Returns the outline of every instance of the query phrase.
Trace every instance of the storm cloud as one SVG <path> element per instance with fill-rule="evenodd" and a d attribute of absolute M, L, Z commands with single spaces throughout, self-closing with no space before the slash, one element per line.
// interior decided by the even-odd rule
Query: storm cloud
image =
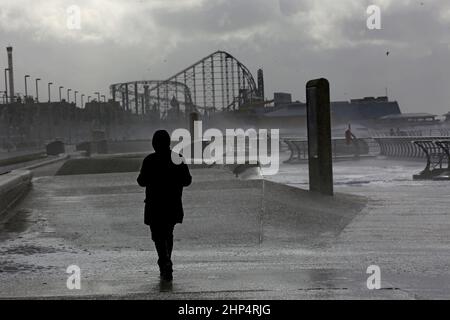
<path fill-rule="evenodd" d="M 46 0 L 42 1 L 22 0 L 0 0 L 0 47 L 13 46 L 16 72 L 16 88 L 23 93 L 23 75 L 28 74 L 89 94 L 96 91 L 107 92 L 109 85 L 116 82 L 144 79 L 165 79 L 175 72 L 216 50 L 227 50 L 248 66 L 255 75 L 258 67 L 264 68 L 266 79 L 266 93 L 269 99 L 274 91 L 291 91 L 296 99 L 304 100 L 304 85 L 308 79 L 326 76 L 331 82 L 333 100 L 385 95 L 386 87 L 391 98 L 398 100 L 403 112 L 427 112 L 442 114 L 450 110 L 450 2 L 446 0 L 372 0 L 156 0 L 152 1 L 94 0 Z M 368 30 L 366 26 L 366 8 L 373 3 L 381 7 L 382 30 Z M 67 7 L 77 5 L 81 11 L 81 30 L 67 29 Z M 6 50 L 0 56 L 0 65 L 6 66 Z"/>

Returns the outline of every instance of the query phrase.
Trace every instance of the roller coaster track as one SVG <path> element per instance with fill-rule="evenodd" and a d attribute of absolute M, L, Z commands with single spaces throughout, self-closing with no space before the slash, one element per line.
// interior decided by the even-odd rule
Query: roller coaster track
<path fill-rule="evenodd" d="M 255 101 L 261 101 L 263 94 L 262 84 L 258 87 L 251 73 L 247 67 L 227 52 L 217 51 L 207 56 L 165 80 L 144 80 L 113 84 L 110 88 L 113 100 L 117 101 L 117 93 L 124 109 L 140 115 L 157 114 L 160 118 L 183 117 L 194 111 L 206 114 L 221 110 L 225 111 L 237 110 L 244 105 L 250 105 Z"/>

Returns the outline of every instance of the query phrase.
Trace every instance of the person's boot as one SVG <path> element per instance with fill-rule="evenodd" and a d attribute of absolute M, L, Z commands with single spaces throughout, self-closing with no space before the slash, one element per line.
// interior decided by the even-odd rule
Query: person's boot
<path fill-rule="evenodd" d="M 173 279 L 173 272 L 172 263 L 169 259 L 165 264 L 162 269 L 161 276 L 162 279 L 166 281 L 172 281 Z"/>
<path fill-rule="evenodd" d="M 158 260 L 158 264 L 160 271 L 160 275 L 161 279 L 167 281 L 171 281 L 173 278 L 172 262 L 171 262 L 168 250 L 167 242 L 165 241 L 156 241 L 155 244 L 158 254 L 159 258 Z"/>

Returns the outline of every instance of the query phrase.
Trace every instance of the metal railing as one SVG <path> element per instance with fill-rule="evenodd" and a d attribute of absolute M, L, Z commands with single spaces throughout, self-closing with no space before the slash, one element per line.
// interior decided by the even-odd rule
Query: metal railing
<path fill-rule="evenodd" d="M 394 132 L 384 130 L 383 132 L 378 130 L 374 131 L 370 131 L 371 136 L 376 137 L 416 137 L 439 136 L 450 136 L 450 127 L 445 127 L 443 128 L 432 128 L 410 129 L 404 129 L 397 131 L 392 131 Z"/>
<path fill-rule="evenodd" d="M 367 138 L 361 139 L 357 139 L 353 140 L 349 145 L 345 138 L 332 138 L 332 155 L 334 159 L 345 158 L 353 158 L 361 156 L 367 156 L 371 154 L 371 139 Z M 292 163 L 298 161 L 303 161 L 308 159 L 308 142 L 306 138 L 298 138 L 286 137 L 282 139 L 282 140 L 287 147 L 290 152 L 289 159 L 284 162 L 287 163 Z"/>
<path fill-rule="evenodd" d="M 435 153 L 436 151 L 443 152 L 439 146 L 435 144 L 435 141 L 444 141 L 450 139 L 450 137 L 438 136 L 429 136 L 425 137 L 377 137 L 373 139 L 379 144 L 380 148 L 380 155 L 389 157 L 402 158 L 408 158 L 412 159 L 417 158 L 426 158 L 427 156 L 420 144 L 414 142 L 423 142 L 429 149 L 431 153 Z"/>
<path fill-rule="evenodd" d="M 426 165 L 423 171 L 416 175 L 414 175 L 414 179 L 436 179 L 437 177 L 440 179 L 445 179 L 450 172 L 450 137 L 436 136 L 432 136 L 428 137 L 379 137 L 374 139 L 380 146 L 380 155 L 389 157 L 409 159 L 426 159 Z"/>

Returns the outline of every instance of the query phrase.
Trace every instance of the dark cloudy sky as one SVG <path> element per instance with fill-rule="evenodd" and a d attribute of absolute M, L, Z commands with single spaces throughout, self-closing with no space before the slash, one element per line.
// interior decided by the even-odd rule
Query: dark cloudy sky
<path fill-rule="evenodd" d="M 341 100 L 366 96 L 381 96 L 389 88 L 390 97 L 398 100 L 403 112 L 428 112 L 440 114 L 450 111 L 450 0 L 126 0 L 0 0 L 0 66 L 6 67 L 6 45 L 12 45 L 14 49 L 17 91 L 23 92 L 23 74 L 42 77 L 43 84 L 49 81 L 88 94 L 99 90 L 106 93 L 111 83 L 144 79 L 164 79 L 182 68 L 219 49 L 228 51 L 242 62 L 256 75 L 257 68 L 263 67 L 266 79 L 266 94 L 269 98 L 274 91 L 292 92 L 295 99 L 304 100 L 304 86 L 308 79 L 326 77 L 331 81 L 332 100 Z M 366 25 L 366 9 L 371 3 L 381 6 L 382 30 L 367 30 Z M 81 30 L 67 29 L 67 7 L 75 4 L 81 8 Z"/>

